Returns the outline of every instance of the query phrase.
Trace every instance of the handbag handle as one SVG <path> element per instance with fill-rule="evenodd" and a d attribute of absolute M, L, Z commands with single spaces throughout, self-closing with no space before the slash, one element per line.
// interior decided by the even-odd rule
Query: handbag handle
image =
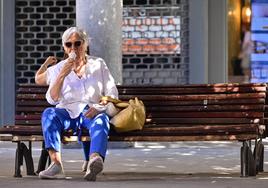
<path fill-rule="evenodd" d="M 121 108 L 125 108 L 129 106 L 129 103 L 128 102 L 124 102 L 118 99 L 113 98 L 110 96 L 103 96 L 102 95 L 101 100 L 105 100 L 109 102 L 112 102 L 116 107 Z"/>
<path fill-rule="evenodd" d="M 102 95 L 101 100 L 103 100 L 114 103 L 115 104 L 122 102 L 121 100 L 113 98 L 110 96 L 103 96 Z"/>

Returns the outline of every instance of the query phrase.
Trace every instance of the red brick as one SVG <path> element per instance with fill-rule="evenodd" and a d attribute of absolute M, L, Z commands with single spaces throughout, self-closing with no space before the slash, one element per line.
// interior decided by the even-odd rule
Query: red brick
<path fill-rule="evenodd" d="M 157 45 L 161 44 L 161 39 L 159 38 L 154 38 L 149 40 L 149 44 L 152 44 Z"/>
<path fill-rule="evenodd" d="M 134 39 L 124 39 L 123 41 L 123 45 L 133 45 L 134 43 Z"/>
<path fill-rule="evenodd" d="M 131 45 L 128 47 L 129 51 L 136 52 L 140 52 L 142 50 L 142 46 L 136 45 Z"/>
<path fill-rule="evenodd" d="M 168 45 L 160 44 L 162 45 L 158 45 L 156 46 L 156 50 L 161 52 L 165 52 L 169 51 L 169 46 Z"/>
<path fill-rule="evenodd" d="M 128 51 L 128 46 L 123 44 L 122 47 L 122 51 L 123 53 Z"/>
<path fill-rule="evenodd" d="M 174 44 L 175 43 L 175 39 L 173 38 L 163 38 L 162 41 L 163 44 Z"/>
<path fill-rule="evenodd" d="M 143 51 L 146 52 L 154 52 L 155 50 L 155 46 L 151 45 L 144 45 L 143 47 Z"/>
<path fill-rule="evenodd" d="M 141 38 L 136 40 L 136 44 L 140 45 L 144 45 L 148 44 L 149 40 L 147 39 Z"/>
<path fill-rule="evenodd" d="M 169 50 L 172 51 L 178 51 L 180 46 L 178 45 L 180 44 L 173 44 L 169 45 Z"/>

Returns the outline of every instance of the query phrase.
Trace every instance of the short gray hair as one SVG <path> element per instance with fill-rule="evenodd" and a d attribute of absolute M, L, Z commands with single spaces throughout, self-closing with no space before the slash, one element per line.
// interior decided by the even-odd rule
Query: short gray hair
<path fill-rule="evenodd" d="M 87 34 L 83 29 L 76 27 L 71 27 L 66 30 L 65 31 L 62 36 L 62 45 L 63 47 L 65 43 L 73 33 L 77 33 L 79 36 L 85 43 L 88 48 L 89 44 L 89 38 Z"/>

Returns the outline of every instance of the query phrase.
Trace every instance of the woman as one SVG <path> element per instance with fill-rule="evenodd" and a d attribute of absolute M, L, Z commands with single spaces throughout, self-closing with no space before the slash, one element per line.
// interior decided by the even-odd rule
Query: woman
<path fill-rule="evenodd" d="M 62 42 L 64 51 L 68 58 L 48 68 L 45 72 L 45 79 L 49 87 L 46 95 L 47 101 L 51 104 L 57 106 L 54 108 L 46 108 L 42 115 L 42 129 L 45 142 L 45 146 L 49 153 L 52 163 L 47 169 L 39 173 L 39 177 L 43 179 L 47 178 L 52 179 L 65 177 L 62 164 L 60 148 L 61 140 L 60 136 L 63 131 L 71 129 L 75 130 L 83 128 L 87 128 L 91 137 L 89 157 L 89 162 L 87 166 L 87 170 L 84 179 L 95 182 L 97 174 L 101 172 L 103 168 L 103 161 L 105 157 L 107 148 L 107 142 L 109 130 L 109 116 L 104 111 L 108 101 L 100 101 L 102 95 L 118 98 L 118 92 L 114 80 L 109 71 L 104 61 L 100 58 L 88 56 L 86 52 L 88 45 L 88 37 L 84 31 L 76 27 L 71 27 L 65 31 L 62 37 Z"/>
<path fill-rule="evenodd" d="M 53 56 L 49 56 L 45 61 L 40 67 L 37 71 L 35 75 L 35 83 L 38 85 L 47 85 L 46 75 L 47 73 L 47 67 L 51 65 L 56 64 L 57 60 L 57 58 Z M 82 167 L 82 171 L 85 172 L 87 171 L 87 168 L 89 160 L 90 143 L 89 141 L 80 142 L 82 143 L 82 145 L 84 153 L 84 161 Z"/>

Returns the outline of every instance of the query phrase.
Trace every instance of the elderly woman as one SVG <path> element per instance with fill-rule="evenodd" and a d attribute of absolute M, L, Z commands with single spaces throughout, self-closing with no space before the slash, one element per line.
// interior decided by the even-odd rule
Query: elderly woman
<path fill-rule="evenodd" d="M 40 67 L 37 71 L 35 75 L 35 82 L 37 85 L 41 85 L 43 86 L 47 85 L 46 75 L 47 67 L 56 63 L 57 62 L 57 58 L 54 56 L 49 56 L 45 61 Z M 82 166 L 82 171 L 85 172 L 87 171 L 87 169 L 89 161 L 90 142 L 88 141 L 83 141 L 82 144 L 83 149 L 84 153 L 84 162 Z M 68 58 L 68 56 L 65 57 Z"/>
<path fill-rule="evenodd" d="M 106 154 L 109 129 L 109 118 L 105 111 L 105 105 L 107 105 L 107 101 L 101 101 L 101 96 L 110 96 L 114 98 L 118 98 L 118 92 L 114 80 L 109 71 L 103 59 L 87 55 L 88 37 L 84 31 L 76 27 L 71 27 L 64 32 L 62 38 L 62 42 L 65 54 L 68 58 L 50 67 L 40 75 L 41 80 L 45 80 L 49 86 L 46 96 L 47 101 L 51 104 L 57 106 L 45 109 L 42 115 L 42 129 L 45 142 L 45 146 L 49 153 L 52 163 L 47 169 L 39 173 L 39 177 L 43 179 L 48 179 L 65 178 L 61 157 L 61 132 L 71 129 L 75 131 L 82 128 L 88 129 L 91 138 L 89 156 L 89 162 L 87 165 L 87 170 L 84 179 L 95 182 L 97 174 L 103 170 L 103 161 Z"/>

